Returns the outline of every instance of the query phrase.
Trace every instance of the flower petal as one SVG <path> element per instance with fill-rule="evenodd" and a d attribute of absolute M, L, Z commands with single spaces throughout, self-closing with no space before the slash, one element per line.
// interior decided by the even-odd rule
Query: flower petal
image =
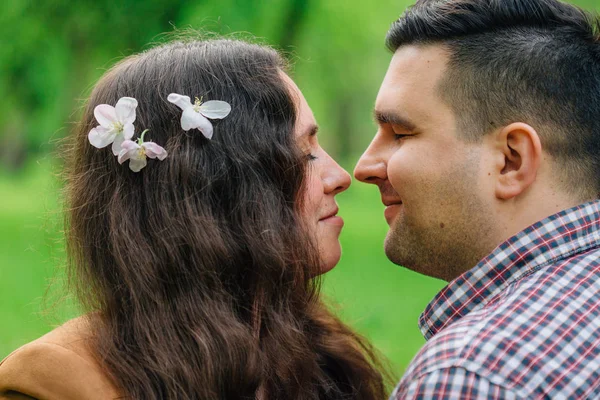
<path fill-rule="evenodd" d="M 121 148 L 124 149 L 125 149 L 129 151 L 134 150 L 138 150 L 140 147 L 137 143 L 131 140 L 126 140 L 122 143 Z"/>
<path fill-rule="evenodd" d="M 230 104 L 224 101 L 212 100 L 201 104 L 200 111 L 205 117 L 213 119 L 221 119 L 226 117 L 230 113 L 231 109 Z"/>
<path fill-rule="evenodd" d="M 191 100 L 189 96 L 180 95 L 175 93 L 172 93 L 168 95 L 167 100 L 172 103 L 178 106 L 180 109 L 185 111 L 188 108 L 192 106 Z"/>
<path fill-rule="evenodd" d="M 118 121 L 125 125 L 126 124 L 131 124 L 135 121 L 136 117 L 136 107 L 138 106 L 138 102 L 135 98 L 127 97 L 121 97 L 118 101 L 115 107 L 115 110 Z"/>
<path fill-rule="evenodd" d="M 109 105 L 105 104 L 101 104 L 96 106 L 94 110 L 94 115 L 96 119 L 101 126 L 105 128 L 111 128 L 114 123 L 117 119 L 115 108 Z"/>
<path fill-rule="evenodd" d="M 145 154 L 150 158 L 157 158 L 162 161 L 166 158 L 167 154 L 166 150 L 162 147 L 152 142 L 146 142 L 141 145 L 143 146 L 145 150 Z"/>
<path fill-rule="evenodd" d="M 133 157 L 135 157 L 140 147 L 138 144 L 130 140 L 124 140 L 121 145 L 121 149 L 118 155 L 118 161 L 121 165 L 125 161 Z"/>
<path fill-rule="evenodd" d="M 112 143 L 115 139 L 116 133 L 114 130 L 108 129 L 99 126 L 94 128 L 89 132 L 88 137 L 89 142 L 95 147 L 100 149 L 105 147 Z"/>
<path fill-rule="evenodd" d="M 124 125 L 123 130 L 123 135 L 125 139 L 129 140 L 133 137 L 134 133 L 134 126 L 132 123 L 128 123 Z"/>
<path fill-rule="evenodd" d="M 126 140 L 122 134 L 117 134 L 115 137 L 114 141 L 112 144 L 112 151 L 115 156 L 119 156 L 122 147 L 122 143 Z"/>
<path fill-rule="evenodd" d="M 118 156 L 118 160 L 119 164 L 121 164 L 125 161 L 129 159 L 133 153 L 132 151 L 124 149 L 121 149 L 121 150 Z"/>
<path fill-rule="evenodd" d="M 129 162 L 129 168 L 134 172 L 138 172 L 147 165 L 147 161 L 145 156 L 141 158 L 131 158 Z"/>
<path fill-rule="evenodd" d="M 200 123 L 199 121 L 200 117 L 204 118 L 200 114 L 195 112 L 193 108 L 190 107 L 183 111 L 181 118 L 181 126 L 183 130 L 187 131 L 194 128 Z"/>
<path fill-rule="evenodd" d="M 213 127 L 211 122 L 205 117 L 201 114 L 194 111 L 193 108 L 189 108 L 183 112 L 181 119 L 181 123 L 182 129 L 186 131 L 196 128 L 200 130 L 207 139 L 211 139 L 213 134 Z"/>

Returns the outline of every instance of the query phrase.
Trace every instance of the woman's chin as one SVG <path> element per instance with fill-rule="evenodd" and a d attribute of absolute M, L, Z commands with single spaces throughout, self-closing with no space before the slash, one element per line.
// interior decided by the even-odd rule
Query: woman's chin
<path fill-rule="evenodd" d="M 339 263 L 341 256 L 341 247 L 338 240 L 336 243 L 331 245 L 326 248 L 320 247 L 321 266 L 318 275 L 320 275 L 330 271 Z"/>

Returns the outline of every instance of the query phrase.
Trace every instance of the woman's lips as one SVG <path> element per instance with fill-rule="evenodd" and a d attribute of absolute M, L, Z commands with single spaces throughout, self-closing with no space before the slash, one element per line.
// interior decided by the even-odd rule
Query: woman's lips
<path fill-rule="evenodd" d="M 342 218 L 336 215 L 331 215 L 331 216 L 324 218 L 318 221 L 328 224 L 338 226 L 343 226 L 344 224 L 344 222 Z"/>

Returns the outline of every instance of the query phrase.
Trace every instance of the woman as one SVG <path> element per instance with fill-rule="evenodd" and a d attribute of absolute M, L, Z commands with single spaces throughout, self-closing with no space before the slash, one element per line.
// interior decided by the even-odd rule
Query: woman
<path fill-rule="evenodd" d="M 328 311 L 319 300 L 316 276 L 334 267 L 340 259 L 339 235 L 342 227 L 334 197 L 348 187 L 351 179 L 318 144 L 315 120 L 301 92 L 286 74 L 283 59 L 271 49 L 238 41 L 215 40 L 171 43 L 128 58 L 106 73 L 95 87 L 73 141 L 67 165 L 67 250 L 78 297 L 87 313 L 14 352 L 0 366 L 0 395 L 9 398 L 259 399 L 377 399 L 386 395 L 372 347 Z"/>

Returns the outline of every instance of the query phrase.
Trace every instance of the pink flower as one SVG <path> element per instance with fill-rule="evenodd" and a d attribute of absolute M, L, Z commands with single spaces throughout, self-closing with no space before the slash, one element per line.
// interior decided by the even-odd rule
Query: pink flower
<path fill-rule="evenodd" d="M 118 162 L 121 164 L 127 160 L 130 160 L 129 167 L 133 172 L 138 172 L 147 165 L 147 158 L 163 160 L 167 157 L 167 153 L 164 148 L 152 142 L 145 142 L 143 141 L 145 133 L 149 130 L 145 130 L 137 142 L 129 140 L 123 141 L 120 152 L 118 156 Z"/>
<path fill-rule="evenodd" d="M 90 131 L 88 135 L 89 142 L 96 148 L 103 148 L 112 143 L 112 151 L 114 155 L 118 155 L 120 151 L 123 142 L 132 138 L 134 134 L 134 127 L 133 123 L 136 118 L 136 108 L 138 104 L 136 99 L 129 97 L 121 97 L 118 101 L 115 107 L 105 104 L 101 104 L 95 107 L 94 111 L 94 115 L 97 121 L 100 125 Z"/>

